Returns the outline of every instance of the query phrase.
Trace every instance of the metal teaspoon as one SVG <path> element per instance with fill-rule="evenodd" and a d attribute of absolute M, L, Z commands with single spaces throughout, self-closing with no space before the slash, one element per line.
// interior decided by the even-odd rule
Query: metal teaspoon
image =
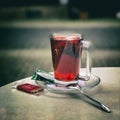
<path fill-rule="evenodd" d="M 79 91 L 81 94 L 82 95 L 92 101 L 96 107 L 101 109 L 105 111 L 106 112 L 110 113 L 111 111 L 109 108 L 102 103 L 95 99 L 91 97 L 87 94 L 83 92 L 80 85 L 78 84 L 75 86 L 74 86 L 71 84 L 67 85 L 66 87 L 70 88 L 74 89 L 73 88 Z"/>

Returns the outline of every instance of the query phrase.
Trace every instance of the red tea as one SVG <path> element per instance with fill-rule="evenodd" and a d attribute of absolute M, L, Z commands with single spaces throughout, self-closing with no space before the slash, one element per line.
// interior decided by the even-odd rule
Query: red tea
<path fill-rule="evenodd" d="M 81 43 L 81 39 L 77 37 L 73 37 L 73 38 L 69 40 L 65 37 L 59 37 L 61 36 L 57 37 L 59 36 L 55 37 L 52 37 L 51 40 L 51 45 L 52 57 L 54 72 L 54 77 L 59 80 L 64 81 L 70 81 L 75 80 L 75 78 L 79 73 L 80 63 L 80 59 L 82 51 L 82 45 L 80 45 Z"/>

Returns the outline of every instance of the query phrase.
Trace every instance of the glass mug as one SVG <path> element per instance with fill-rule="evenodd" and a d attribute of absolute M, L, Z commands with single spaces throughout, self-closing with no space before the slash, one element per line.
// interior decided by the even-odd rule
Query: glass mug
<path fill-rule="evenodd" d="M 54 77 L 57 81 L 66 82 L 71 82 L 78 79 L 85 80 L 89 80 L 91 73 L 91 64 L 90 49 L 91 43 L 88 41 L 83 41 L 83 38 L 81 34 L 72 32 L 57 32 L 59 33 L 54 33 L 50 35 L 51 51 L 52 56 L 52 60 L 54 72 Z M 87 52 L 86 53 L 86 74 L 85 76 L 81 76 L 80 73 L 81 62 L 82 52 L 82 48 L 85 48 Z"/>

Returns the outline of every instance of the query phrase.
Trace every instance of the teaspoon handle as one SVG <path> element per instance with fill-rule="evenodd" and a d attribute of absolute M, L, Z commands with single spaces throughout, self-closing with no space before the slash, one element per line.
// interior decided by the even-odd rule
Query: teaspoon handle
<path fill-rule="evenodd" d="M 88 95 L 84 93 L 81 91 L 81 94 L 86 97 L 90 100 L 95 103 L 96 106 L 97 104 L 97 108 L 98 107 L 105 111 L 106 112 L 110 113 L 112 111 L 110 109 L 100 102 L 94 99 Z"/>

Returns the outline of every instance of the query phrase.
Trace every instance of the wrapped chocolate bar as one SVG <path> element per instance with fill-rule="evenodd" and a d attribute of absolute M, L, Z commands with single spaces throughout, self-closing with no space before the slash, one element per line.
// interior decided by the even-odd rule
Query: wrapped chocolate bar
<path fill-rule="evenodd" d="M 31 79 L 34 80 L 36 80 L 44 82 L 47 84 L 54 84 L 55 83 L 54 80 L 55 82 L 53 75 L 44 71 L 40 69 L 37 69 L 33 75 Z"/>

